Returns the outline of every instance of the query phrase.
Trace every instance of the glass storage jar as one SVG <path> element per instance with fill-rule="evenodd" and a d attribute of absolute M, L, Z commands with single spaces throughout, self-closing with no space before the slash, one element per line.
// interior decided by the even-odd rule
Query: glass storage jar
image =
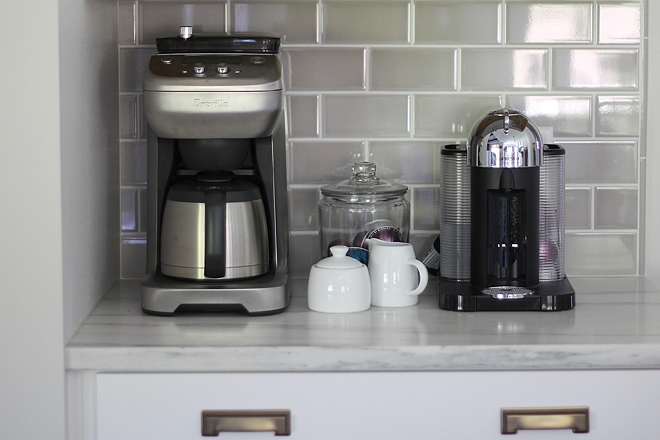
<path fill-rule="evenodd" d="M 364 240 L 371 238 L 378 238 L 382 240 L 407 242 L 409 237 L 410 204 L 404 197 L 408 190 L 407 186 L 382 180 L 376 174 L 376 164 L 369 162 L 353 163 L 353 176 L 347 180 L 321 188 L 322 198 L 319 203 L 321 253 L 324 258 L 330 255 L 330 247 L 337 245 L 348 246 L 350 255 L 364 262 L 365 256 L 360 256 L 368 247 Z"/>

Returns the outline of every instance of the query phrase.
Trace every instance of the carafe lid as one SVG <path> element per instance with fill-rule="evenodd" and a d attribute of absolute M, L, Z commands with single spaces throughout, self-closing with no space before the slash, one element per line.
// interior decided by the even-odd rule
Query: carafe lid
<path fill-rule="evenodd" d="M 322 187 L 320 192 L 326 196 L 344 197 L 349 196 L 365 196 L 386 197 L 404 195 L 408 189 L 406 185 L 389 182 L 381 179 L 376 175 L 376 165 L 371 162 L 359 162 L 353 164 L 353 175 L 350 179 Z"/>
<path fill-rule="evenodd" d="M 205 192 L 211 190 L 220 190 L 226 193 L 226 203 L 248 202 L 262 199 L 258 185 L 250 181 L 238 178 L 230 172 L 200 172 L 193 178 L 186 179 L 176 182 L 169 188 L 167 196 L 167 201 L 174 201 L 192 203 L 205 203 L 206 198 Z"/>

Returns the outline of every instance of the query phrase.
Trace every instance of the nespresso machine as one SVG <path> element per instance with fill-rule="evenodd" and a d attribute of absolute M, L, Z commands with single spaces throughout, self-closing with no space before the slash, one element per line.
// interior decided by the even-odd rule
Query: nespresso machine
<path fill-rule="evenodd" d="M 524 114 L 505 108 L 488 113 L 472 126 L 466 146 L 456 145 L 446 146 L 441 152 L 442 176 L 439 292 L 441 309 L 461 311 L 534 311 L 555 311 L 571 309 L 575 306 L 575 293 L 564 271 L 564 149 L 557 145 L 543 145 L 539 129 Z"/>
<path fill-rule="evenodd" d="M 158 54 L 152 56 L 143 78 L 143 100 L 148 129 L 147 275 L 141 286 L 141 306 L 145 313 L 163 315 L 193 311 L 237 311 L 255 315 L 281 312 L 288 306 L 290 295 L 288 277 L 288 217 L 285 140 L 282 89 L 282 66 L 277 55 L 281 39 L 269 36 L 192 34 L 192 28 L 183 26 L 180 35 L 157 39 Z"/>

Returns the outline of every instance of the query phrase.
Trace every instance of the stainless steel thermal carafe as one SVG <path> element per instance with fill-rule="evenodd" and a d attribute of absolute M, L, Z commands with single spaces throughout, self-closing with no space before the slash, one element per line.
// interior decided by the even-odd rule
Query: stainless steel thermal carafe
<path fill-rule="evenodd" d="M 249 181 L 233 179 L 224 174 L 218 175 L 212 174 L 178 182 L 170 188 L 165 204 L 161 232 L 161 270 L 164 275 L 192 280 L 220 281 L 247 278 L 262 275 L 268 271 L 269 246 L 265 210 L 258 186 Z"/>

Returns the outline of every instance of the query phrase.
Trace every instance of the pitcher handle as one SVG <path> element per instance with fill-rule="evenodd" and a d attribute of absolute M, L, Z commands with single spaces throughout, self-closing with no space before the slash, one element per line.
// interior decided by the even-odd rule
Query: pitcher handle
<path fill-rule="evenodd" d="M 421 261 L 414 259 L 407 260 L 407 264 L 414 266 L 417 270 L 419 274 L 419 285 L 413 290 L 407 293 L 412 296 L 421 294 L 426 287 L 428 283 L 428 272 L 426 267 Z"/>

